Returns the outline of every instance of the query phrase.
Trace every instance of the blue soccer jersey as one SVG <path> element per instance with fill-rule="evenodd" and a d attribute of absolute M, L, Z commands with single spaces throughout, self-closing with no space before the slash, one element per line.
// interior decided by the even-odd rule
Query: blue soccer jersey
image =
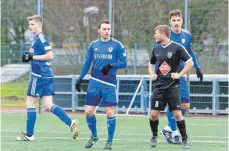
<path fill-rule="evenodd" d="M 117 69 L 124 68 L 127 66 L 126 55 L 126 53 L 122 43 L 112 38 L 108 41 L 104 42 L 99 39 L 91 43 L 88 49 L 85 62 L 82 69 L 79 79 L 84 79 L 82 78 L 86 75 L 90 68 L 92 62 L 91 77 L 90 82 L 95 86 L 104 87 L 104 84 L 110 86 L 116 86 L 116 79 Z M 103 75 L 102 70 L 102 68 L 108 65 L 108 64 L 112 64 L 113 68 L 108 72 L 108 75 Z"/>
<path fill-rule="evenodd" d="M 52 77 L 54 76 L 53 71 L 51 67 L 51 63 L 47 60 L 32 60 L 30 61 L 31 67 L 31 71 L 33 76 L 40 77 Z M 53 50 L 52 49 L 47 38 L 48 37 L 45 37 L 43 33 L 38 33 L 40 34 L 35 35 L 34 39 L 31 45 L 31 47 L 29 51 L 31 53 L 34 55 L 43 55 L 49 51 Z"/>
<path fill-rule="evenodd" d="M 195 54 L 192 48 L 192 38 L 190 33 L 186 30 L 182 29 L 180 33 L 178 33 L 178 34 L 172 31 L 172 30 L 171 28 L 170 38 L 171 40 L 180 44 L 184 46 L 192 58 L 193 58 L 194 66 L 196 69 L 199 68 Z M 182 61 L 180 61 L 180 66 L 179 64 L 178 72 L 180 72 L 184 67 L 184 62 Z"/>

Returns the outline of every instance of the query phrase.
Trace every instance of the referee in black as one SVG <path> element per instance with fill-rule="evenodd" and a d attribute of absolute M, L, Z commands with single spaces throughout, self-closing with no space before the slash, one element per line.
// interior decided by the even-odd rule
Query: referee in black
<path fill-rule="evenodd" d="M 182 138 L 182 146 L 187 149 L 190 148 L 190 144 L 188 143 L 186 130 L 186 126 L 184 118 L 181 112 L 180 92 L 179 83 L 179 78 L 185 74 L 190 71 L 193 66 L 193 62 L 191 57 L 183 46 L 177 43 L 170 40 L 170 28 L 166 25 L 160 25 L 155 28 L 155 33 L 154 38 L 156 39 L 157 45 L 153 48 L 151 57 L 148 68 L 150 76 L 153 80 L 153 94 L 151 102 L 151 109 L 150 124 L 151 130 L 153 135 L 151 141 L 151 146 L 156 148 L 157 143 L 159 119 L 160 111 L 163 111 L 167 104 L 170 109 L 173 113 L 176 119 L 178 128 L 181 134 Z M 177 70 L 180 60 L 182 60 L 186 63 L 184 68 L 181 72 L 177 73 Z"/>

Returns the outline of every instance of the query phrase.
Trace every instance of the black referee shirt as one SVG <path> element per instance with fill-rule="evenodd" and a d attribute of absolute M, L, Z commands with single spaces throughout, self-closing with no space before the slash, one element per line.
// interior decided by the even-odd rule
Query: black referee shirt
<path fill-rule="evenodd" d="M 179 80 L 173 80 L 171 77 L 171 73 L 177 72 L 180 60 L 182 60 L 185 62 L 191 61 L 193 59 L 192 58 L 188 53 L 186 49 L 181 45 L 175 42 L 171 41 L 165 46 L 158 44 L 153 48 L 151 57 L 150 62 L 153 65 L 155 65 L 155 72 L 158 76 L 158 80 L 160 81 L 164 88 L 168 88 L 176 85 L 179 84 Z"/>

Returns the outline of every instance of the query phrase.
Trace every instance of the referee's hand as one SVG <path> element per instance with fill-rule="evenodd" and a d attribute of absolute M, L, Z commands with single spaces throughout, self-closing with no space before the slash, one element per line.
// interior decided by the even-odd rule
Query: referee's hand
<path fill-rule="evenodd" d="M 173 80 L 176 79 L 180 79 L 180 77 L 179 73 L 171 73 L 171 77 Z"/>
<path fill-rule="evenodd" d="M 153 81 L 155 81 L 157 79 L 157 75 L 155 74 L 151 75 L 150 75 Z"/>

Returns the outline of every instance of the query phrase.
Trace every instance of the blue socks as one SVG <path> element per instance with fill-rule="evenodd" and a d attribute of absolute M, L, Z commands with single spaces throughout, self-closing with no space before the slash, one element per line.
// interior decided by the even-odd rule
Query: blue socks
<path fill-rule="evenodd" d="M 71 124 L 72 119 L 71 121 L 71 119 L 62 108 L 56 105 L 55 105 L 51 108 L 51 112 L 61 119 L 66 125 L 70 126 Z"/>
<path fill-rule="evenodd" d="M 177 129 L 176 124 L 176 120 L 173 115 L 173 113 L 169 110 L 171 109 L 167 108 L 167 114 L 168 124 L 172 131 L 176 131 Z"/>
<path fill-rule="evenodd" d="M 86 117 L 87 123 L 92 135 L 92 137 L 97 137 L 96 123 L 96 119 L 95 115 L 91 115 L 93 116 Z"/>
<path fill-rule="evenodd" d="M 34 135 L 34 127 L 36 120 L 36 108 L 27 108 L 27 117 L 26 130 L 26 132 L 27 130 L 26 135 L 30 137 L 33 135 Z"/>
<path fill-rule="evenodd" d="M 177 123 L 176 125 L 176 120 L 173 115 L 173 111 L 172 113 L 168 107 L 167 110 L 167 114 L 168 124 L 172 131 L 176 131 L 177 129 L 177 125 L 176 127 Z M 182 108 L 181 110 L 182 112 L 183 117 L 186 111 Z"/>
<path fill-rule="evenodd" d="M 107 122 L 108 136 L 108 140 L 107 141 L 112 143 L 115 130 L 116 126 L 116 120 L 115 116 L 113 117 L 107 117 Z"/>

